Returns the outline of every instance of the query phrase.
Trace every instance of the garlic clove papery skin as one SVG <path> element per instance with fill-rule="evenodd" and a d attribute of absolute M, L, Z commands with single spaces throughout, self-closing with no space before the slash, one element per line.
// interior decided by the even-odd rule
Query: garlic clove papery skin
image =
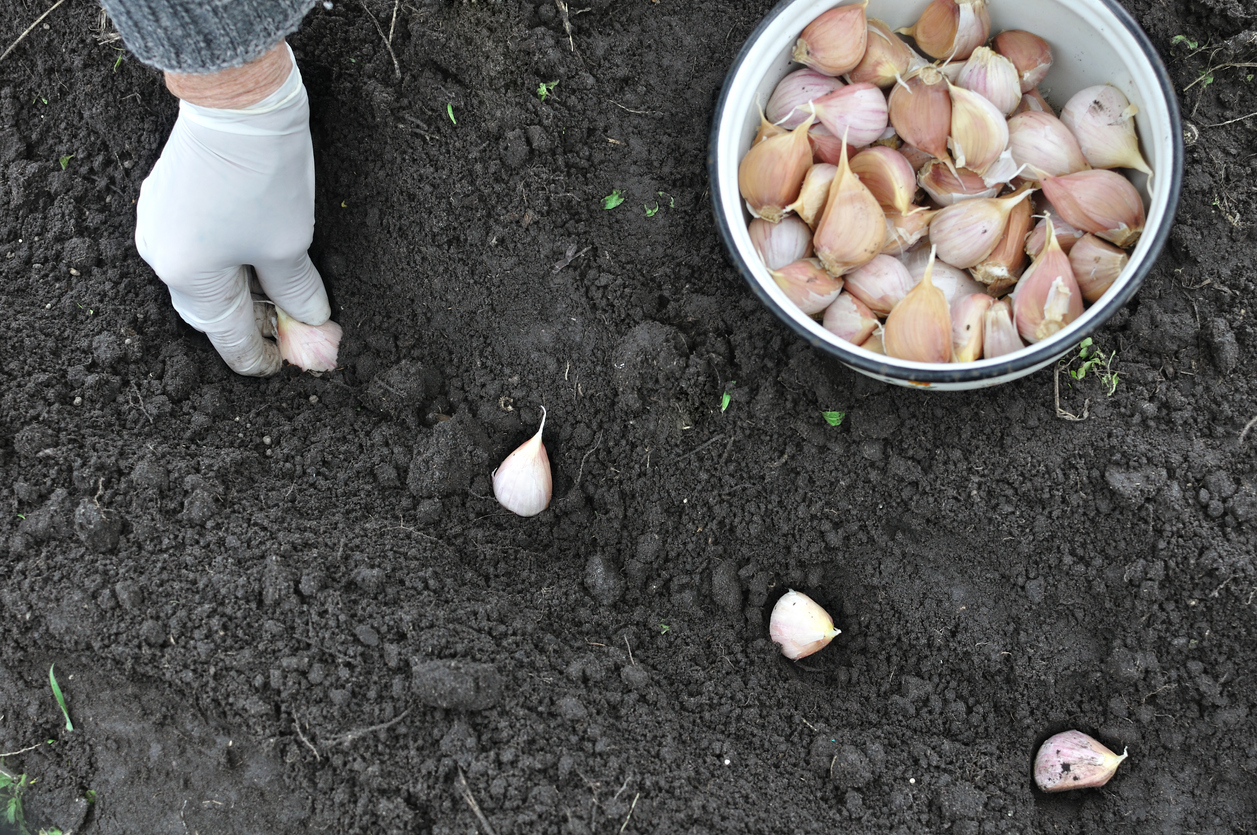
<path fill-rule="evenodd" d="M 894 86 L 888 98 L 888 113 L 890 122 L 904 142 L 941 160 L 948 158 L 947 144 L 952 122 L 952 103 L 947 79 L 933 65 L 929 65 L 911 73 Z"/>
<path fill-rule="evenodd" d="M 767 139 L 788 133 L 788 129 L 772 124 L 767 118 L 765 113 L 761 109 L 761 118 L 759 127 L 757 133 L 752 142 L 752 147 Z"/>
<path fill-rule="evenodd" d="M 919 48 L 932 58 L 964 61 L 974 50 L 988 39 L 991 25 L 986 0 L 933 0 L 912 28 L 896 30 L 914 38 Z"/>
<path fill-rule="evenodd" d="M 772 641 L 779 646 L 783 655 L 793 661 L 813 654 L 827 646 L 841 632 L 834 627 L 832 619 L 822 607 L 806 595 L 791 589 L 777 601 L 770 616 L 769 632 Z"/>
<path fill-rule="evenodd" d="M 546 417 L 544 406 L 541 423 L 535 435 L 512 452 L 492 474 L 494 495 L 504 508 L 522 517 L 530 517 L 539 514 L 548 506 L 552 493 L 552 476 L 547 453 L 542 438 Z"/>
<path fill-rule="evenodd" d="M 967 167 L 979 174 L 985 174 L 1007 148 L 1009 139 L 1008 124 L 1004 114 L 998 110 L 994 104 L 978 93 L 953 85 L 950 89 L 952 109 L 951 131 L 948 143 L 957 167 Z"/>
<path fill-rule="evenodd" d="M 1091 166 L 1074 136 L 1063 122 L 1050 114 L 1030 111 L 1015 115 L 1008 120 L 1009 144 L 1013 158 L 1017 164 L 1050 176 L 1057 176 L 1088 170 Z"/>
<path fill-rule="evenodd" d="M 778 222 L 784 214 L 785 208 L 796 200 L 807 172 L 812 164 L 812 154 L 807 132 L 812 122 L 811 115 L 796 128 L 788 133 L 770 137 L 752 146 L 740 162 L 738 172 L 740 192 L 752 214 L 771 222 Z"/>
<path fill-rule="evenodd" d="M 947 263 L 962 269 L 972 267 L 980 263 L 990 255 L 1005 233 L 1012 208 L 1018 203 L 1029 199 L 1030 191 L 1024 191 L 1006 198 L 982 198 L 962 201 L 942 209 L 930 224 L 930 242 L 937 246 L 939 257 Z"/>
<path fill-rule="evenodd" d="M 1093 303 L 1099 300 L 1120 275 L 1129 260 L 1129 256 L 1123 250 L 1088 233 L 1078 240 L 1068 254 L 1069 260 L 1085 301 Z"/>
<path fill-rule="evenodd" d="M 949 305 L 966 295 L 985 292 L 985 287 L 973 279 L 968 272 L 945 262 L 935 257 L 932 268 L 931 283 L 942 292 Z M 914 286 L 922 281 L 926 269 L 930 264 L 932 249 L 923 247 L 903 255 L 900 259 L 913 278 Z"/>
<path fill-rule="evenodd" d="M 1025 347 L 1020 337 L 1013 319 L 1013 311 L 1011 299 L 1006 298 L 995 301 L 983 316 L 983 358 L 992 359 L 1018 351 Z"/>
<path fill-rule="evenodd" d="M 913 168 L 913 170 L 919 174 L 927 164 L 936 159 L 934 156 L 901 140 L 902 144 L 897 148 L 898 152 L 906 158 Z"/>
<path fill-rule="evenodd" d="M 986 293 L 968 294 L 950 304 L 952 326 L 952 362 L 969 362 L 977 360 L 982 356 L 983 324 L 985 314 L 996 300 Z"/>
<path fill-rule="evenodd" d="M 753 244 L 770 271 L 810 256 L 812 252 L 812 237 L 811 230 L 805 222 L 798 217 L 788 215 L 776 224 L 757 218 L 750 222 L 748 230 Z"/>
<path fill-rule="evenodd" d="M 889 123 L 888 108 L 886 97 L 878 87 L 867 83 L 853 83 L 813 101 L 811 105 L 815 110 L 818 119 L 833 136 L 844 136 L 847 143 L 853 148 L 863 148 L 878 140 L 886 130 Z"/>
<path fill-rule="evenodd" d="M 879 327 L 862 343 L 858 346 L 864 350 L 875 354 L 884 356 L 886 355 L 883 338 L 883 333 Z"/>
<path fill-rule="evenodd" d="M 1012 115 L 1017 115 L 1023 112 L 1043 112 L 1055 116 L 1056 112 L 1042 95 L 1038 88 L 1036 88 L 1022 95 L 1020 103 Z"/>
<path fill-rule="evenodd" d="M 841 80 L 825 75 L 810 68 L 805 68 L 789 73 L 780 81 L 765 106 L 765 118 L 770 122 L 787 130 L 792 130 L 804 121 L 811 112 L 806 106 L 812 101 L 842 88 L 844 84 Z"/>
<path fill-rule="evenodd" d="M 839 6 L 822 13 L 804 28 L 797 41 L 793 53 L 793 60 L 827 75 L 842 76 L 856 68 L 864 56 L 867 43 L 867 21 L 865 10 L 868 4 L 866 0 L 862 3 Z"/>
<path fill-rule="evenodd" d="M 881 253 L 868 263 L 847 274 L 845 286 L 848 292 L 865 304 L 874 314 L 881 316 L 889 314 L 917 282 L 899 259 Z"/>
<path fill-rule="evenodd" d="M 1025 242 L 1025 253 L 1032 258 L 1036 257 L 1040 254 L 1047 239 L 1047 226 L 1050 219 L 1058 243 L 1066 254 L 1069 254 L 1078 241 L 1088 233 L 1075 228 L 1063 220 L 1057 212 L 1049 205 L 1045 211 L 1043 217 L 1038 221 Z"/>
<path fill-rule="evenodd" d="M 918 173 L 918 183 L 934 202 L 945 208 L 959 201 L 978 198 L 994 198 L 999 192 L 1000 186 L 987 186 L 982 176 L 966 168 L 953 169 L 939 160 L 930 160 Z"/>
<path fill-rule="evenodd" d="M 916 175 L 907 159 L 897 151 L 885 146 L 872 146 L 857 153 L 850 160 L 851 169 L 874 196 L 885 212 L 907 213 L 911 208 L 917 187 Z"/>
<path fill-rule="evenodd" d="M 952 327 L 949 304 L 942 290 L 934 286 L 931 280 L 935 258 L 932 249 L 922 279 L 891 311 L 884 324 L 883 341 L 887 356 L 898 359 L 928 363 L 949 363 L 952 356 Z"/>
<path fill-rule="evenodd" d="M 843 292 L 825 309 L 822 324 L 824 328 L 838 337 L 854 344 L 859 345 L 869 338 L 880 323 L 869 308 L 849 293 Z"/>
<path fill-rule="evenodd" d="M 1100 787 L 1106 785 L 1114 774 L 1118 766 L 1128 755 L 1127 749 L 1119 756 L 1091 737 L 1076 730 L 1071 730 L 1052 736 L 1041 745 L 1036 755 L 1034 766 L 1034 778 L 1037 786 L 1044 792 L 1056 792 L 1082 788 Z"/>
<path fill-rule="evenodd" d="M 823 312 L 832 304 L 844 287 L 844 279 L 831 277 L 824 269 L 818 259 L 810 258 L 794 262 L 771 272 L 774 281 L 791 302 L 807 315 L 814 316 Z"/>
<path fill-rule="evenodd" d="M 902 255 L 911 249 L 928 233 L 929 225 L 937 211 L 911 205 L 907 213 L 890 212 L 886 213 L 886 232 L 881 253 L 896 256 Z"/>
<path fill-rule="evenodd" d="M 837 173 L 831 184 L 827 203 L 814 231 L 813 243 L 816 255 L 832 275 L 841 275 L 872 260 L 881 250 L 885 237 L 885 215 L 874 196 L 850 169 L 847 146 L 845 142 Z"/>
<path fill-rule="evenodd" d="M 1010 213 L 1004 234 L 995 248 L 983 261 L 971 269 L 974 279 L 986 286 L 987 292 L 994 296 L 1001 295 L 1013 287 L 1024 270 L 1027 260 L 1024 244 L 1033 221 L 1031 200 L 1023 200 L 1015 204 Z"/>
<path fill-rule="evenodd" d="M 1061 120 L 1073 133 L 1091 165 L 1096 168 L 1131 168 L 1152 176 L 1152 170 L 1141 155 L 1133 117 L 1139 111 L 1117 87 L 1106 84 L 1087 88 L 1074 95 L 1061 111 Z"/>
<path fill-rule="evenodd" d="M 1027 269 L 1017 284 L 1011 296 L 1015 322 L 1020 336 L 1028 343 L 1037 343 L 1054 335 L 1083 314 L 1083 299 L 1068 257 L 1061 249 L 1055 237 L 1053 225 L 1049 221 L 1047 242 L 1043 250 Z"/>
<path fill-rule="evenodd" d="M 786 209 L 795 212 L 802 221 L 810 227 L 815 226 L 828 198 L 828 191 L 838 170 L 836 164 L 821 163 L 812 165 L 805 177 L 798 199 Z M 809 229 L 809 255 L 810 251 L 811 230 Z"/>
<path fill-rule="evenodd" d="M 276 305 L 275 335 L 282 359 L 306 371 L 318 372 L 331 371 L 336 368 L 339 343 L 343 336 L 343 330 L 340 325 L 330 320 L 318 326 L 308 325 L 292 317 Z"/>
<path fill-rule="evenodd" d="M 869 17 L 867 24 L 866 51 L 860 63 L 850 72 L 849 77 L 852 82 L 867 82 L 885 90 L 895 83 L 896 79 L 907 74 L 910 70 L 915 56 L 910 47 L 883 21 Z"/>
<path fill-rule="evenodd" d="M 1099 236 L 1123 248 L 1130 247 L 1138 241 L 1145 224 L 1145 215 L 1141 195 L 1125 177 L 1107 169 L 1094 169 L 1061 176 L 1041 178 L 1043 193 L 1063 219 L 1076 228 Z"/>
<path fill-rule="evenodd" d="M 1023 94 L 1035 89 L 1048 73 L 1052 65 L 1053 58 L 1049 44 L 1042 38 L 1030 32 L 1022 30 L 1009 30 L 1000 33 L 992 41 L 992 46 L 995 51 L 1009 60 L 1014 66 L 1018 74 L 1020 89 Z"/>
<path fill-rule="evenodd" d="M 989 101 L 1005 116 L 1011 114 L 1019 104 L 1022 96 L 1017 70 L 1010 60 L 985 46 L 980 46 L 974 50 L 971 56 L 962 66 L 954 82 L 958 86 L 981 95 Z"/>

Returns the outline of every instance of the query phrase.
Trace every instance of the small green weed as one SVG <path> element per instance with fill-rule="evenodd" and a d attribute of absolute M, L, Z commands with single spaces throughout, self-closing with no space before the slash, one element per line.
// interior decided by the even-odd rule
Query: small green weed
<path fill-rule="evenodd" d="M 731 381 L 722 395 L 721 402 L 721 410 L 723 414 L 728 408 L 731 401 L 731 391 L 737 385 L 736 381 Z"/>
<path fill-rule="evenodd" d="M 654 217 L 660 210 L 661 206 L 657 203 L 652 207 L 644 204 L 645 213 L 647 217 Z"/>
<path fill-rule="evenodd" d="M 1117 356 L 1116 351 L 1107 354 L 1095 347 L 1091 338 L 1086 338 L 1078 345 L 1078 354 L 1076 358 L 1080 363 L 1078 367 L 1069 369 L 1070 377 L 1077 381 L 1083 380 L 1089 372 L 1099 378 L 1106 391 L 1106 396 L 1113 396 L 1119 383 L 1119 376 L 1114 367 Z"/>
<path fill-rule="evenodd" d="M 64 172 L 67 168 L 70 160 L 74 158 L 73 154 L 61 156 L 59 159 L 60 167 Z"/>
<path fill-rule="evenodd" d="M 660 622 L 659 627 L 661 634 L 667 634 L 671 629 L 670 625 Z"/>
<path fill-rule="evenodd" d="M 625 202 L 625 197 L 623 193 L 620 189 L 614 189 L 611 193 L 603 198 L 602 202 L 605 210 L 610 210 L 615 208 Z"/>
<path fill-rule="evenodd" d="M 545 102 L 549 96 L 553 94 L 555 86 L 559 83 L 558 80 L 548 82 L 541 82 L 537 88 L 536 93 L 540 100 L 540 101 Z"/>
<path fill-rule="evenodd" d="M 1184 35 L 1180 34 L 1173 37 L 1171 41 L 1171 46 L 1182 44 L 1186 45 L 1189 50 L 1196 50 L 1199 46 L 1198 42 L 1190 39 Z"/>
<path fill-rule="evenodd" d="M 70 717 L 65 699 L 61 689 L 55 677 L 54 670 L 55 664 L 50 666 L 49 675 L 50 684 L 54 696 L 63 714 L 66 724 L 66 730 L 71 732 L 75 730 Z"/>
<path fill-rule="evenodd" d="M 22 797 L 29 783 L 26 775 L 15 775 L 3 768 L 0 768 L 0 821 L 7 825 L 6 831 L 10 831 L 24 835 L 29 832 L 26 827 L 24 815 Z"/>
<path fill-rule="evenodd" d="M 841 425 L 846 415 L 845 411 L 822 411 L 821 413 L 824 419 L 830 426 L 835 427 Z"/>
<path fill-rule="evenodd" d="M 447 114 L 449 118 L 454 125 L 457 125 L 457 122 L 455 118 L 452 103 L 447 103 Z"/>

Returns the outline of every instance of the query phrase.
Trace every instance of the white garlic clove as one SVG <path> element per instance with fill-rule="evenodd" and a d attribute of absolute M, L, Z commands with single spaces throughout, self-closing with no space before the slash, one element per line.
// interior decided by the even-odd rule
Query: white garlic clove
<path fill-rule="evenodd" d="M 841 80 L 820 73 L 810 68 L 804 68 L 790 73 L 780 81 L 765 106 L 765 118 L 772 123 L 788 130 L 792 130 L 804 121 L 811 111 L 806 107 L 809 102 L 840 89 L 844 86 Z"/>
<path fill-rule="evenodd" d="M 814 654 L 829 644 L 840 632 L 833 624 L 832 618 L 822 607 L 805 594 L 790 590 L 776 602 L 770 617 L 769 634 L 774 643 L 778 644 L 783 655 L 792 660 L 796 660 Z"/>
<path fill-rule="evenodd" d="M 1053 226 L 1049 220 L 1045 247 L 1026 270 L 1014 289 L 1011 296 L 1016 324 L 1021 337 L 1028 343 L 1037 343 L 1054 335 L 1083 314 L 1083 299 L 1068 257 L 1062 250 L 1055 236 Z"/>
<path fill-rule="evenodd" d="M 817 223 L 827 201 L 829 189 L 838 170 L 836 165 L 821 162 L 813 165 L 806 175 L 798 198 L 786 209 L 796 213 L 800 219 L 810 227 Z M 809 242 L 808 255 L 811 251 L 811 231 L 809 227 Z"/>
<path fill-rule="evenodd" d="M 817 118 L 834 136 L 845 136 L 847 143 L 854 148 L 860 148 L 870 145 L 881 137 L 889 124 L 888 106 L 885 94 L 877 87 L 868 83 L 853 83 L 813 101 L 811 105 L 815 110 Z"/>
<path fill-rule="evenodd" d="M 938 59 L 963 61 L 969 57 L 973 50 L 985 42 L 989 36 L 991 24 L 986 0 L 933 0 L 913 27 L 895 30 L 914 38 L 921 49 L 932 57 Z"/>
<path fill-rule="evenodd" d="M 977 265 L 989 256 L 1004 235 L 1012 209 L 1031 195 L 1029 190 L 1003 198 L 979 198 L 958 202 L 941 210 L 930 223 L 930 240 L 937 246 L 939 257 L 948 264 L 964 269 Z"/>
<path fill-rule="evenodd" d="M 867 41 L 865 53 L 860 63 L 849 75 L 850 81 L 871 83 L 881 88 L 886 89 L 893 85 L 898 77 L 906 75 L 910 71 L 915 55 L 909 46 L 883 21 L 870 17 L 867 21 Z"/>
<path fill-rule="evenodd" d="M 950 305 L 952 324 L 952 362 L 968 362 L 977 360 L 982 356 L 983 322 L 985 314 L 995 301 L 991 296 L 985 293 L 966 295 Z"/>
<path fill-rule="evenodd" d="M 890 255 L 898 256 L 907 252 L 919 242 L 927 233 L 931 222 L 937 211 L 911 205 L 906 213 L 888 212 L 885 217 L 886 227 L 886 234 L 881 252 Z"/>
<path fill-rule="evenodd" d="M 1032 258 L 1036 257 L 1040 254 L 1047 239 L 1047 226 L 1050 219 L 1058 242 L 1064 252 L 1069 254 L 1078 241 L 1087 233 L 1072 226 L 1063 220 L 1051 205 L 1047 204 L 1044 212 L 1040 219 L 1026 239 L 1025 248 L 1026 254 Z"/>
<path fill-rule="evenodd" d="M 918 183 L 934 201 L 943 207 L 949 206 L 958 201 L 979 198 L 994 198 L 999 192 L 1001 188 L 987 186 L 982 176 L 966 168 L 951 169 L 948 164 L 932 159 L 918 171 Z"/>
<path fill-rule="evenodd" d="M 1092 166 L 1105 169 L 1118 168 L 1132 168 L 1151 175 L 1152 171 L 1141 154 L 1133 118 L 1139 111 L 1117 87 L 1107 84 L 1087 88 L 1074 95 L 1061 111 L 1061 120 L 1076 136 L 1082 151 Z"/>
<path fill-rule="evenodd" d="M 1082 788 L 1101 787 L 1108 783 L 1119 765 L 1128 755 L 1126 749 L 1120 757 L 1092 737 L 1075 730 L 1071 730 L 1052 736 L 1041 745 L 1035 759 L 1034 778 L 1037 785 L 1043 792 L 1056 792 Z"/>
<path fill-rule="evenodd" d="M 907 213 L 911 208 L 917 187 L 916 176 L 908 160 L 894 148 L 876 144 L 857 153 L 850 160 L 851 169 L 872 193 L 886 212 Z"/>
<path fill-rule="evenodd" d="M 984 176 L 1001 156 L 1008 146 L 1009 134 L 1007 121 L 1004 113 L 982 95 L 953 84 L 950 88 L 952 109 L 951 114 L 951 130 L 948 145 L 952 152 L 957 167 L 967 167 Z M 988 181 L 987 186 L 995 184 Z"/>
<path fill-rule="evenodd" d="M 952 122 L 952 104 L 947 79 L 935 66 L 928 65 L 912 73 L 895 85 L 888 98 L 888 119 L 904 142 L 941 160 L 948 157 L 947 144 Z"/>
<path fill-rule="evenodd" d="M 1091 168 L 1078 142 L 1067 126 L 1060 120 L 1048 113 L 1029 111 L 1015 115 L 1008 120 L 1009 132 L 1009 146 L 1016 164 L 1054 176 L 1073 173 Z"/>
<path fill-rule="evenodd" d="M 748 230 L 753 244 L 770 271 L 810 256 L 812 252 L 812 237 L 811 230 L 805 222 L 797 217 L 789 215 L 777 223 L 771 223 L 757 217 L 750 222 Z"/>
<path fill-rule="evenodd" d="M 1128 179 L 1108 169 L 1093 169 L 1056 177 L 1045 177 L 1041 179 L 1044 195 L 1061 216 L 1074 227 L 1094 234 L 1124 248 L 1134 245 L 1138 240 L 1145 226 L 1145 212 L 1141 196 Z"/>
<path fill-rule="evenodd" d="M 985 312 L 983 319 L 983 358 L 992 359 L 1021 350 L 1026 345 L 1022 342 L 1013 318 L 1012 299 L 1005 298 L 997 301 Z"/>
<path fill-rule="evenodd" d="M 964 270 L 936 258 L 933 262 L 931 281 L 943 293 L 949 305 L 965 295 L 985 292 L 985 287 L 976 281 Z M 903 255 L 900 259 L 913 278 L 914 286 L 922 280 L 930 259 L 933 248 L 921 247 Z"/>
<path fill-rule="evenodd" d="M 885 214 L 874 196 L 850 169 L 845 143 L 837 172 L 831 184 L 827 202 L 814 231 L 813 243 L 816 255 L 832 275 L 841 275 L 872 260 L 881 250 L 885 237 Z"/>
<path fill-rule="evenodd" d="M 888 315 L 917 282 L 898 259 L 881 253 L 871 261 L 846 275 L 846 289 L 878 316 Z"/>
<path fill-rule="evenodd" d="M 946 363 L 952 360 L 952 325 L 949 304 L 944 293 L 932 283 L 931 277 L 935 260 L 932 248 L 922 279 L 891 311 L 884 324 L 883 343 L 887 356 L 898 359 L 927 363 Z"/>
<path fill-rule="evenodd" d="M 1048 113 L 1055 116 L 1056 112 L 1043 96 L 1037 87 L 1023 95 L 1019 104 L 1013 115 L 1017 115 L 1027 111 Z"/>
<path fill-rule="evenodd" d="M 546 417 L 546 410 L 542 407 L 542 421 L 535 435 L 512 452 L 492 474 L 495 497 L 503 507 L 520 516 L 529 517 L 539 514 L 548 506 L 552 493 L 552 477 L 547 453 L 542 438 Z"/>
<path fill-rule="evenodd" d="M 1093 303 L 1099 300 L 1120 275 L 1130 258 L 1125 251 L 1090 234 L 1085 234 L 1069 252 L 1068 257 L 1085 301 Z"/>
<path fill-rule="evenodd" d="M 985 46 L 980 46 L 974 50 L 971 56 L 962 66 L 955 80 L 956 85 L 979 94 L 991 102 L 1005 116 L 1012 113 L 1020 102 L 1022 93 L 1016 68 L 1010 60 Z"/>
<path fill-rule="evenodd" d="M 318 372 L 331 371 L 336 368 L 339 342 L 344 335 L 340 325 L 330 320 L 318 326 L 308 325 L 292 317 L 276 305 L 276 321 L 275 325 L 276 339 L 282 359 L 304 370 Z"/>
<path fill-rule="evenodd" d="M 859 345 L 866 341 L 878 325 L 878 319 L 866 305 L 849 293 L 841 292 L 838 296 L 825 310 L 822 325 L 825 329 L 843 340 Z"/>

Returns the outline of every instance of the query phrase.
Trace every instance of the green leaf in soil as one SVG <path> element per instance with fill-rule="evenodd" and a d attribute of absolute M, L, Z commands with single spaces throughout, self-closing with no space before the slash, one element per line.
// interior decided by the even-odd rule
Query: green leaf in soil
<path fill-rule="evenodd" d="M 625 198 L 623 192 L 619 189 L 614 189 L 611 194 L 605 196 L 602 201 L 605 210 L 609 210 L 613 209 L 625 202 Z"/>
<path fill-rule="evenodd" d="M 821 413 L 825 421 L 831 426 L 839 426 L 844 420 L 846 413 L 842 411 L 822 411 Z"/>
<path fill-rule="evenodd" d="M 54 671 L 55 665 L 50 665 L 49 678 L 52 691 L 65 719 L 67 731 L 74 731 L 74 727 L 70 718 L 66 702 L 61 689 L 55 677 Z"/>

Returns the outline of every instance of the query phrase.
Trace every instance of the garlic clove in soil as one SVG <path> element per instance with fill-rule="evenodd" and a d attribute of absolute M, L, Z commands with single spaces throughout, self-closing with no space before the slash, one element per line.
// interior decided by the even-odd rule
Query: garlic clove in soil
<path fill-rule="evenodd" d="M 759 218 L 752 219 L 748 227 L 749 234 L 756 250 L 770 271 L 810 256 L 812 252 L 812 237 L 811 230 L 803 220 L 793 216 L 787 216 L 777 223 L 771 223 Z"/>
<path fill-rule="evenodd" d="M 913 27 L 897 30 L 914 38 L 920 49 L 933 58 L 960 61 L 966 60 L 976 48 L 988 39 L 991 25 L 986 0 L 933 0 Z"/>
<path fill-rule="evenodd" d="M 501 505 L 515 514 L 525 517 L 535 516 L 547 507 L 552 495 L 552 477 L 547 453 L 542 438 L 546 417 L 546 409 L 542 407 L 542 421 L 535 435 L 512 452 L 492 474 L 494 494 Z"/>
<path fill-rule="evenodd" d="M 1035 89 L 1046 76 L 1052 65 L 1053 58 L 1049 44 L 1042 38 L 1030 32 L 1022 30 L 1010 30 L 999 33 L 991 43 L 995 51 L 1010 60 L 1018 72 L 1020 89 L 1023 94 Z"/>
<path fill-rule="evenodd" d="M 1138 113 L 1138 108 L 1130 103 L 1125 94 L 1112 85 L 1106 84 L 1087 88 L 1074 95 L 1061 111 L 1061 120 L 1073 133 L 1091 165 L 1097 168 L 1132 168 L 1151 175 L 1152 171 L 1140 153 L 1133 117 Z"/>
<path fill-rule="evenodd" d="M 780 221 L 787 207 L 797 199 L 807 172 L 812 164 L 812 154 L 807 132 L 814 118 L 810 116 L 793 131 L 764 139 L 751 147 L 739 165 L 738 175 L 740 192 L 752 214 L 773 223 Z"/>
<path fill-rule="evenodd" d="M 868 4 L 866 0 L 861 3 L 839 6 L 821 14 L 805 27 L 798 38 L 792 56 L 795 61 L 829 76 L 843 76 L 858 66 L 865 54 L 867 41 L 867 21 L 865 11 Z"/>
<path fill-rule="evenodd" d="M 330 320 L 318 326 L 308 325 L 294 318 L 276 305 L 275 334 L 281 357 L 286 361 L 306 371 L 320 372 L 335 370 L 339 343 L 344 334 L 340 325 Z"/>
<path fill-rule="evenodd" d="M 952 325 L 948 301 L 943 292 L 932 284 L 931 279 L 935 256 L 932 248 L 922 279 L 891 311 L 884 324 L 883 341 L 887 356 L 905 360 L 930 363 L 946 363 L 952 359 Z"/>
<path fill-rule="evenodd" d="M 1128 756 L 1127 749 L 1119 756 L 1091 737 L 1076 730 L 1071 730 L 1052 736 L 1041 745 L 1035 758 L 1034 778 L 1037 785 L 1043 792 L 1057 792 L 1082 788 L 1101 787 L 1108 783 L 1119 765 Z"/>
<path fill-rule="evenodd" d="M 796 660 L 814 654 L 829 644 L 840 632 L 833 624 L 832 618 L 822 607 L 805 594 L 790 589 L 775 605 L 770 616 L 769 634 L 774 643 L 778 644 L 783 655 L 792 660 Z"/>

